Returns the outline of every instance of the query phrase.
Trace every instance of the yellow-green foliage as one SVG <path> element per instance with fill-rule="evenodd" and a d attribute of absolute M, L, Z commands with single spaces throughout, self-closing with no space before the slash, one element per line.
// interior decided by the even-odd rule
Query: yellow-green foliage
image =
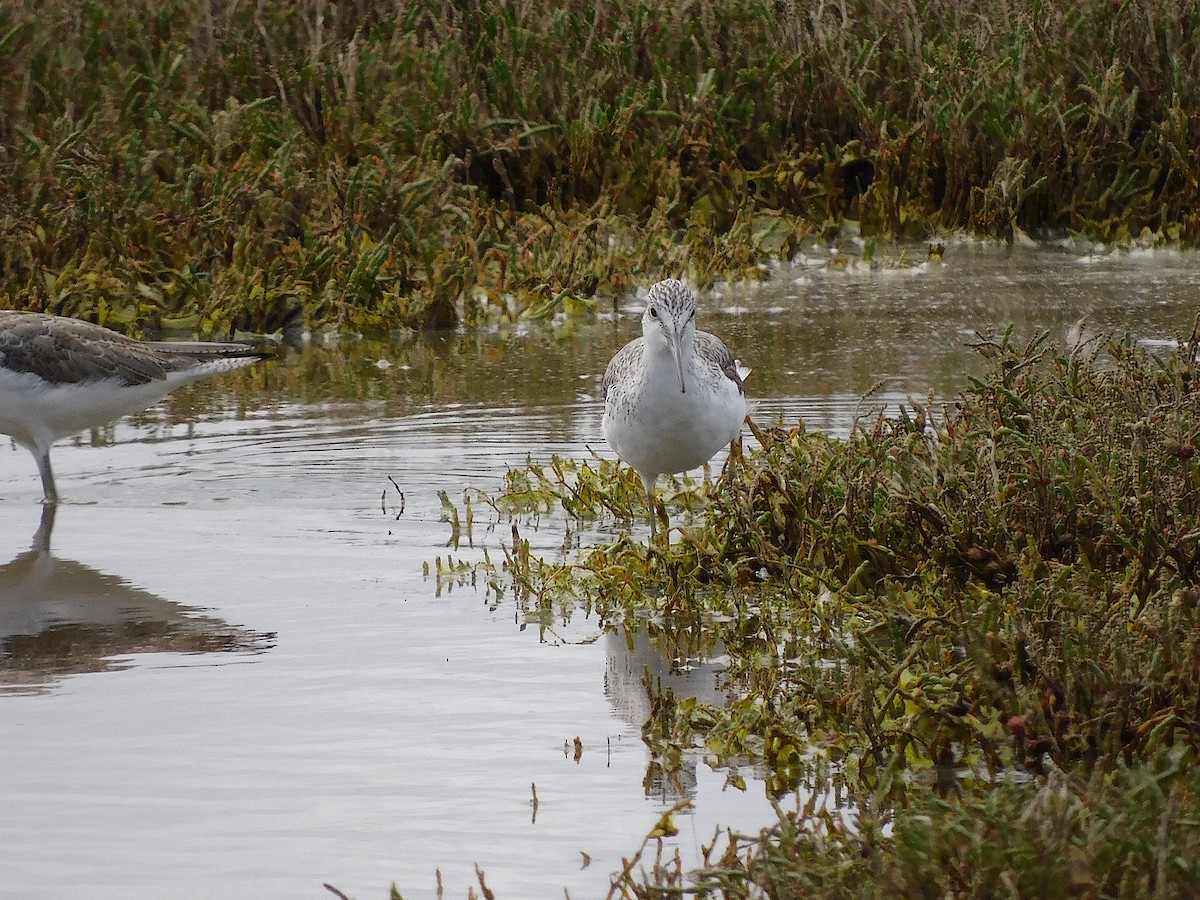
<path fill-rule="evenodd" d="M 747 272 L 764 257 L 792 254 L 801 238 L 857 217 L 867 234 L 912 236 L 947 227 L 1009 237 L 1015 228 L 1073 228 L 1113 241 L 1150 231 L 1189 243 L 1200 238 L 1194 158 L 1200 149 L 1200 12 L 1193 4 L 1099 0 L 1073 4 L 1010 0 L 701 3 L 513 0 L 465 5 L 444 0 L 268 3 L 13 0 L 0 6 L 0 285 L 5 305 L 50 309 L 137 328 L 185 313 L 198 315 L 199 330 L 272 329 L 291 317 L 358 328 L 400 324 L 443 325 L 491 312 L 547 314 L 599 290 L 618 290 L 662 271 L 687 271 L 698 280 Z"/>
<path fill-rule="evenodd" d="M 808 859 L 825 845 L 842 868 L 864 865 L 900 890 L 951 866 L 981 896 L 1006 877 L 1007 852 L 1027 854 L 1030 884 L 1083 885 L 1129 897 L 1146 887 L 1118 859 L 1154 859 L 1196 839 L 1197 781 L 1192 773 L 1200 744 L 1200 404 L 1200 325 L 1176 352 L 1157 358 L 1122 340 L 1057 352 L 1041 337 L 1021 346 L 1008 334 L 978 343 L 992 368 L 944 411 L 922 406 L 860 424 L 845 442 L 797 427 L 754 428 L 757 442 L 706 490 L 709 502 L 702 527 L 685 528 L 677 542 L 652 547 L 624 538 L 566 563 L 539 560 L 518 540 L 508 564 L 522 604 L 544 610 L 584 605 L 609 620 L 650 627 L 664 643 L 722 649 L 735 701 L 720 708 L 652 689 L 652 713 L 642 733 L 664 770 L 679 766 L 679 749 L 699 745 L 719 762 L 761 764 L 771 794 L 841 787 L 872 814 L 861 830 L 843 828 L 814 811 L 788 818 L 757 848 L 762 858 L 735 857 L 737 878 L 772 882 L 783 896 L 806 895 L 818 887 L 774 852 Z M 582 518 L 645 514 L 630 505 L 637 483 L 561 463 L 512 475 L 509 482 Z M 1003 820 L 1052 802 L 1065 817 L 1043 834 Z M 1162 856 L 1162 884 L 1200 886 L 1194 859 Z M 1104 778 L 1123 765 L 1123 782 L 1157 804 L 1155 816 L 1140 816 Z M 934 782 L 962 796 L 942 810 L 927 790 Z M 1054 855 L 1054 846 L 1079 858 L 1049 867 L 1028 861 Z M 1000 843 L 993 849 L 966 824 L 974 819 Z M 1035 780 L 994 794 L 1018 770 Z M 1064 778 L 1053 791 L 1039 793 L 1037 778 Z M 1140 833 L 1113 833 L 1114 823 L 1135 821 Z M 717 886 L 730 870 L 714 863 L 709 874 Z M 878 846 L 894 817 L 896 842 Z M 810 829 L 829 826 L 834 834 L 824 843 Z M 632 877 L 625 896 L 644 896 Z M 654 877 L 678 884 L 665 868 Z"/>

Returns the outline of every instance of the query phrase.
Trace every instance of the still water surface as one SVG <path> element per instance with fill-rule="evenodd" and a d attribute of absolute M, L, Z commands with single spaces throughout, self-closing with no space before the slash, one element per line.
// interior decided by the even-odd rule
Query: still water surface
<path fill-rule="evenodd" d="M 525 623 L 510 597 L 426 577 L 422 565 L 443 557 L 501 560 L 512 530 L 478 508 L 470 542 L 452 550 L 437 493 L 499 488 L 506 467 L 559 455 L 608 454 L 599 432 L 598 378 L 611 354 L 637 332 L 640 304 L 630 299 L 589 321 L 309 347 L 256 369 L 178 392 L 154 410 L 57 446 L 54 458 L 63 495 L 49 554 L 28 551 L 41 514 L 39 481 L 30 454 L 0 440 L 0 894 L 30 897 L 323 897 L 325 881 L 360 899 L 384 896 L 393 881 L 406 898 L 433 898 L 439 869 L 446 897 L 465 897 L 479 864 L 499 898 L 603 897 L 613 873 L 677 796 L 656 783 L 644 784 L 649 756 L 639 732 L 647 707 L 641 672 L 672 670 L 648 641 L 604 634 L 602 623 L 581 615 L 548 629 Z M 888 265 L 874 271 L 807 264 L 776 270 L 764 285 L 720 288 L 701 297 L 700 325 L 721 335 L 750 367 L 756 419 L 786 419 L 844 435 L 856 413 L 930 393 L 951 398 L 981 364 L 964 344 L 976 331 L 1014 323 L 1021 336 L 1046 328 L 1058 339 L 1085 313 L 1094 328 L 1129 329 L 1153 348 L 1191 326 L 1200 296 L 1200 259 L 1171 253 L 1093 255 L 952 245 L 941 266 Z M 751 777 L 743 794 L 697 757 L 684 791 L 696 801 L 674 842 L 689 860 L 725 826 L 754 833 L 773 819 L 761 782 Z M 675 685 L 720 702 L 720 661 L 694 661 Z M 543 556 L 560 553 L 566 522 L 552 517 L 520 526 Z M 620 526 L 607 522 L 583 540 L 608 540 Z M 884 387 L 866 403 L 858 398 L 880 380 Z"/>

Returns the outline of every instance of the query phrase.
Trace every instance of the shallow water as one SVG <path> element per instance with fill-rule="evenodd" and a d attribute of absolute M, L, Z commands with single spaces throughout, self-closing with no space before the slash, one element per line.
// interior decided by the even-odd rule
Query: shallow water
<path fill-rule="evenodd" d="M 498 489 L 507 465 L 607 451 L 599 434 L 598 378 L 611 354 L 637 330 L 638 301 L 631 297 L 618 315 L 548 326 L 311 346 L 256 369 L 183 390 L 146 414 L 60 444 L 53 454 L 64 504 L 55 523 L 51 554 L 27 553 L 40 518 L 40 485 L 30 455 L 0 438 L 0 662 L 0 864 L 4 891 L 23 897 L 324 897 L 323 881 L 359 898 L 382 897 L 394 881 L 406 898 L 435 897 L 439 869 L 447 897 L 465 897 L 478 862 L 499 898 L 597 897 L 678 793 L 646 777 L 644 668 L 675 678 L 675 686 L 720 703 L 719 658 L 676 673 L 643 636 L 604 635 L 600 622 L 581 615 L 546 628 L 524 622 L 510 596 L 422 574 L 437 557 L 501 560 L 511 527 L 476 507 L 474 528 L 454 550 L 437 491 L 461 504 L 465 489 Z M 876 270 L 809 264 L 776 270 L 765 284 L 721 289 L 702 296 L 700 325 L 721 335 L 754 371 L 749 384 L 758 420 L 803 417 L 808 426 L 845 434 L 856 413 L 913 398 L 952 397 L 981 364 L 964 344 L 977 330 L 1014 324 L 1022 336 L 1046 327 L 1058 340 L 1085 313 L 1094 328 L 1128 329 L 1162 353 L 1175 332 L 1190 330 L 1200 286 L 1200 259 L 1172 253 L 1080 255 L 952 245 L 940 266 L 887 265 Z M 674 841 L 689 860 L 720 826 L 754 833 L 773 819 L 761 782 L 751 777 L 743 794 L 697 757 L 683 786 L 696 802 Z M 544 556 L 560 553 L 566 522 L 550 516 L 520 528 Z M 582 539 L 607 540 L 621 525 L 607 522 Z M 858 399 L 879 380 L 884 385 L 868 402 Z"/>

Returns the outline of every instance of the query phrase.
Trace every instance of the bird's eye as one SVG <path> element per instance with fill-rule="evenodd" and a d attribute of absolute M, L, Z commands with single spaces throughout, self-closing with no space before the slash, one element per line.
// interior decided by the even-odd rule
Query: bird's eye
<path fill-rule="evenodd" d="M 658 313 L 655 307 L 651 306 L 649 309 L 650 316 L 653 318 L 658 318 Z"/>

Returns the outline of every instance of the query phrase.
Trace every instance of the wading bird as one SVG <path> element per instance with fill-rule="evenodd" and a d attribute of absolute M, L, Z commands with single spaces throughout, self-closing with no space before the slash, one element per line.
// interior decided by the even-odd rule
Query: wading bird
<path fill-rule="evenodd" d="M 695 329 L 696 302 L 693 292 L 680 281 L 669 279 L 657 283 L 650 289 L 642 322 L 643 335 L 629 342 L 610 361 L 603 379 L 605 406 L 602 427 L 605 438 L 620 458 L 637 472 L 645 487 L 650 513 L 651 541 L 656 535 L 654 489 L 658 475 L 682 472 L 704 465 L 722 446 L 731 444 L 738 436 L 748 410 L 743 387 L 744 372 L 726 345 L 714 335 Z"/>
<path fill-rule="evenodd" d="M 247 365 L 271 355 L 244 343 L 188 342 L 142 342 L 94 324 L 75 319 L 37 313 L 0 311 L 0 433 L 9 435 L 34 456 L 40 474 L 46 503 L 57 503 L 58 497 L 50 461 L 50 446 L 60 438 L 148 408 L 181 385 Z"/>

